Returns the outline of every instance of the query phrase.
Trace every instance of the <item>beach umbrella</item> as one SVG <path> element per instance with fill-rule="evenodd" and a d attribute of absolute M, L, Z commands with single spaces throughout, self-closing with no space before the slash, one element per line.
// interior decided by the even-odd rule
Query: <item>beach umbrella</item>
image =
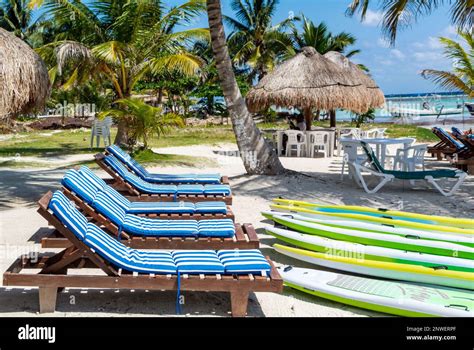
<path fill-rule="evenodd" d="M 284 107 L 296 107 L 303 110 L 308 130 L 311 124 L 313 109 L 332 111 L 338 109 L 343 109 L 359 113 L 366 113 L 371 105 L 371 97 L 367 88 L 351 73 L 341 68 L 335 63 L 321 55 L 312 47 L 305 47 L 301 52 L 277 66 L 272 72 L 267 75 L 247 94 L 246 101 L 250 111 L 255 112 L 266 109 L 271 106 Z"/>
<path fill-rule="evenodd" d="M 349 59 L 339 52 L 331 51 L 323 55 L 328 59 L 336 64 L 348 74 L 352 75 L 352 79 L 359 81 L 369 91 L 369 95 L 370 99 L 369 108 L 378 108 L 383 106 L 385 102 L 384 94 L 377 84 L 369 75 L 362 71 L 358 65 L 353 63 Z"/>
<path fill-rule="evenodd" d="M 47 68 L 45 64 L 38 54 L 27 44 L 13 34 L 0 28 L 0 121 L 7 121 L 23 113 L 27 113 L 34 109 L 43 107 L 50 94 L 51 86 Z"/>

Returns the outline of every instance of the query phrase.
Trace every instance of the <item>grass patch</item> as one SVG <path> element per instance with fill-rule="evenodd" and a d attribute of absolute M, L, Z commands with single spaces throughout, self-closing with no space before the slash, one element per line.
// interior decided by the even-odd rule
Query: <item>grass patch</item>
<path fill-rule="evenodd" d="M 213 160 L 205 157 L 186 156 L 182 155 L 164 154 L 156 153 L 148 149 L 143 151 L 138 151 L 133 154 L 134 159 L 140 163 L 144 165 L 151 166 L 189 166 L 193 167 L 200 166 L 212 166 L 217 164 Z"/>
<path fill-rule="evenodd" d="M 91 154 L 103 151 L 103 146 L 98 148 L 90 148 L 90 130 L 76 129 L 78 130 L 66 130 L 57 132 L 43 131 L 37 131 L 26 133 L 21 133 L 7 140 L 0 141 L 0 157 L 24 156 L 43 157 L 51 157 L 78 154 Z M 221 143 L 235 143 L 235 138 L 231 125 L 216 125 L 204 127 L 190 127 L 172 130 L 171 133 L 160 138 L 151 140 L 150 147 L 159 148 L 198 145 L 213 145 Z M 411 125 L 385 124 L 371 124 L 362 125 L 364 130 L 376 127 L 387 128 L 387 136 L 392 137 L 415 137 L 418 142 L 436 142 L 438 138 L 428 129 Z M 139 153 L 136 158 L 141 162 L 151 165 L 178 165 L 189 166 L 210 165 L 211 159 L 199 157 L 159 154 Z M 270 130 L 277 129 L 288 129 L 287 125 L 283 120 L 272 123 L 262 123 L 258 125 L 267 137 L 271 137 Z M 29 167 L 35 166 L 42 167 L 49 166 L 39 162 L 22 162 L 17 160 L 0 162 L 0 167 Z M 329 121 L 315 122 L 315 126 L 329 127 Z M 339 127 L 351 127 L 351 122 L 338 122 Z M 73 165 L 83 165 L 94 166 L 94 162 L 80 162 Z M 112 131 L 112 140 L 116 135 L 115 127 Z"/>

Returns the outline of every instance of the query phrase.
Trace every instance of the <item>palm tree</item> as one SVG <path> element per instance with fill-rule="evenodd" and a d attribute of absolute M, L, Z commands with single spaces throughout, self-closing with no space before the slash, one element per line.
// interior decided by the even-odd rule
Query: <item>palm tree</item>
<path fill-rule="evenodd" d="M 71 36 L 65 31 L 58 40 L 39 49 L 40 54 L 54 67 L 49 71 L 53 81 L 65 75 L 69 78 L 61 86 L 66 89 L 79 84 L 87 83 L 90 79 L 105 81 L 114 92 L 116 99 L 125 99 L 131 96 L 136 83 L 146 75 L 175 71 L 188 75 L 198 74 L 202 60 L 189 52 L 186 48 L 186 44 L 197 38 L 208 38 L 209 30 L 200 28 L 175 31 L 176 27 L 196 16 L 205 9 L 203 0 L 192 0 L 166 11 L 161 0 L 108 0 L 86 4 L 81 2 L 73 3 L 66 0 L 46 0 L 50 12 L 62 26 L 69 28 L 75 34 Z M 127 143 L 129 121 L 125 118 L 120 118 L 115 143 Z M 72 40 L 75 36 L 79 39 Z"/>
<path fill-rule="evenodd" d="M 225 16 L 224 19 L 227 25 L 233 30 L 229 36 L 228 43 L 234 62 L 239 65 L 248 67 L 249 82 L 252 83 L 256 77 L 259 80 L 272 69 L 281 56 L 291 44 L 290 37 L 283 31 L 295 19 L 289 18 L 275 25 L 272 25 L 272 18 L 276 10 L 279 0 L 251 0 L 253 1 L 232 0 L 231 6 L 235 14 L 236 18 L 229 17 Z"/>
<path fill-rule="evenodd" d="M 350 57 L 360 52 L 360 50 L 353 50 L 347 51 L 348 47 L 355 44 L 356 39 L 352 34 L 345 32 L 334 34 L 330 32 L 326 24 L 323 22 L 317 25 L 303 15 L 301 15 L 302 29 L 300 32 L 294 24 L 291 25 L 291 37 L 293 45 L 288 48 L 287 56 L 292 57 L 301 51 L 305 47 L 314 47 L 318 53 L 323 55 L 330 51 L 335 51 L 343 53 L 346 57 Z"/>
<path fill-rule="evenodd" d="M 426 69 L 421 72 L 421 74 L 424 78 L 432 80 L 433 82 L 450 91 L 461 91 L 468 95 L 470 98 L 474 98 L 474 39 L 472 33 L 467 31 L 463 32 L 459 31 L 458 35 L 463 39 L 464 43 L 458 42 L 448 38 L 443 37 L 439 38 L 440 42 L 444 45 L 444 53 L 446 57 L 453 60 L 453 70 L 452 72 L 430 69 Z M 463 43 L 468 48 L 464 49 Z"/>
<path fill-rule="evenodd" d="M 118 100 L 114 103 L 119 107 L 104 111 L 99 114 L 99 118 L 103 118 L 110 116 L 120 119 L 125 118 L 130 124 L 130 143 L 135 144 L 137 141 L 142 140 L 144 149 L 148 149 L 148 140 L 153 136 L 159 137 L 169 131 L 170 127 L 180 127 L 184 125 L 182 118 L 178 115 L 171 113 L 163 114 L 161 108 L 151 106 L 139 99 L 127 98 Z"/>
<path fill-rule="evenodd" d="M 42 22 L 43 16 L 35 16 L 34 10 L 29 6 L 30 0 L 0 0 L 0 27 L 15 34 L 15 35 L 34 47 L 42 42 L 41 38 L 42 34 Z"/>
<path fill-rule="evenodd" d="M 382 10 L 384 14 L 382 22 L 382 27 L 384 32 L 389 38 L 391 43 L 394 43 L 399 28 L 407 27 L 414 23 L 420 16 L 430 14 L 436 9 L 447 2 L 442 0 L 380 0 Z M 474 2 L 471 0 L 453 0 L 449 2 L 451 6 L 451 20 L 460 30 L 472 30 L 474 23 Z M 361 19 L 365 19 L 371 0 L 352 0 L 347 12 L 350 16 L 358 12 L 361 14 Z"/>
<path fill-rule="evenodd" d="M 228 107 L 234 131 L 242 160 L 248 174 L 262 174 L 273 175 L 282 173 L 284 169 L 280 162 L 279 158 L 266 141 L 252 118 L 246 106 L 244 98 L 242 96 L 236 80 L 231 59 L 229 55 L 223 24 L 220 0 L 207 0 L 207 9 L 211 39 L 211 44 L 225 100 Z"/>

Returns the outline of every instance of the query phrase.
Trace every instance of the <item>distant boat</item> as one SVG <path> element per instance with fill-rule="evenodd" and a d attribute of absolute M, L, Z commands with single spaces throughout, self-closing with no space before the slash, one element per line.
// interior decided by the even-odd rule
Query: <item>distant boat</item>
<path fill-rule="evenodd" d="M 388 110 L 393 117 L 426 117 L 430 116 L 433 117 L 437 117 L 445 115 L 455 115 L 463 113 L 463 108 L 445 108 L 442 105 L 439 109 L 434 107 L 418 109 L 416 108 L 411 108 L 399 106 L 391 106 Z"/>
<path fill-rule="evenodd" d="M 465 105 L 467 109 L 472 116 L 474 116 L 474 103 L 465 103 Z"/>

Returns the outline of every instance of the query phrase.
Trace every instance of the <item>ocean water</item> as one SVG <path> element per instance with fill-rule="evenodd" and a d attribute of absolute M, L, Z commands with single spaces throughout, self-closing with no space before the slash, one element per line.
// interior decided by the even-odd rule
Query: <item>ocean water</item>
<path fill-rule="evenodd" d="M 465 107 L 464 103 L 473 103 L 474 101 L 461 94 L 453 94 L 420 93 L 420 94 L 386 95 L 386 105 L 382 108 L 376 110 L 376 122 L 384 123 L 385 122 L 389 123 L 412 124 L 432 126 L 433 125 L 442 125 L 446 126 L 456 125 L 462 129 L 474 126 L 474 118 Z M 336 113 L 337 120 L 346 121 L 352 119 L 353 115 L 349 112 L 340 110 Z"/>

